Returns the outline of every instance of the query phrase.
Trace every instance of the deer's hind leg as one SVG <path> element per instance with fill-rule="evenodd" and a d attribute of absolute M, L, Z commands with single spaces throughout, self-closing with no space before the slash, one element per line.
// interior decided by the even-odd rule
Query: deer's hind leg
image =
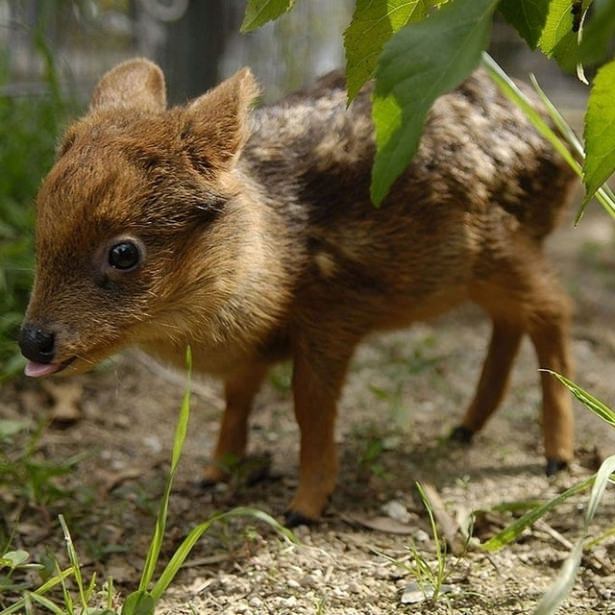
<path fill-rule="evenodd" d="M 513 361 L 523 334 L 528 332 L 536 351 L 539 368 L 552 370 L 568 377 L 572 376 L 569 333 L 570 321 L 570 301 L 547 266 L 539 249 L 524 246 L 514 257 L 497 263 L 492 270 L 492 274 L 475 283 L 472 292 L 472 298 L 491 315 L 494 324 L 492 338 L 475 396 L 468 408 L 461 424 L 452 434 L 456 439 L 469 441 L 473 433 L 479 430 L 495 410 L 504 395 Z M 570 397 L 564 387 L 550 374 L 542 372 L 540 376 L 542 388 L 542 425 L 548 474 L 552 474 L 565 466 L 573 458 L 573 415 Z"/>
<path fill-rule="evenodd" d="M 518 350 L 523 333 L 523 329 L 516 323 L 494 318 L 492 324 L 492 333 L 488 350 L 474 397 L 467 409 L 460 425 L 453 430 L 451 436 L 453 440 L 469 444 L 473 435 L 481 429 L 498 407 L 507 390 L 513 363 Z"/>

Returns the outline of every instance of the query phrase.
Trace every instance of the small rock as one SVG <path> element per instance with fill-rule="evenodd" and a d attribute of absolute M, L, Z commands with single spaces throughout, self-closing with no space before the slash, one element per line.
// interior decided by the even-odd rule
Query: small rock
<path fill-rule="evenodd" d="M 423 530 L 419 529 L 414 534 L 414 539 L 418 542 L 424 543 L 429 542 L 430 538 L 429 534 Z"/>
<path fill-rule="evenodd" d="M 291 588 L 295 589 L 299 589 L 301 587 L 300 583 L 293 579 L 289 579 L 287 582 L 287 585 Z"/>
<path fill-rule="evenodd" d="M 317 585 L 317 581 L 315 577 L 313 575 L 307 574 L 301 578 L 299 582 L 302 587 L 314 587 Z"/>
<path fill-rule="evenodd" d="M 290 608 L 295 607 L 297 604 L 297 599 L 295 596 L 291 596 L 287 598 L 282 600 L 283 605 Z"/>
<path fill-rule="evenodd" d="M 434 594 L 434 587 L 429 584 L 425 584 L 421 587 L 417 582 L 409 582 L 401 596 L 401 604 L 414 604 L 422 602 L 426 600 L 431 600 Z M 455 587 L 447 584 L 440 585 L 439 594 L 454 593 Z"/>
<path fill-rule="evenodd" d="M 401 523 L 407 523 L 411 520 L 411 516 L 404 505 L 400 502 L 396 500 L 391 500 L 382 506 L 381 509 L 386 515 L 395 520 Z"/>
<path fill-rule="evenodd" d="M 363 593 L 363 589 L 362 585 L 354 581 L 348 584 L 348 590 L 353 593 L 358 594 Z"/>
<path fill-rule="evenodd" d="M 261 599 L 256 596 L 254 596 L 249 599 L 248 603 L 250 607 L 257 608 L 261 607 L 263 603 Z"/>

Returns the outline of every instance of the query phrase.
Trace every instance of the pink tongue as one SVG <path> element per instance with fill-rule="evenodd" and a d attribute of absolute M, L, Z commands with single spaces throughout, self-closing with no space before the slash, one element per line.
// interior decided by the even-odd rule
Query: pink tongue
<path fill-rule="evenodd" d="M 45 364 L 37 363 L 32 361 L 28 361 L 25 367 L 24 372 L 26 376 L 37 378 L 35 377 L 41 377 L 49 375 L 59 370 L 61 366 L 56 364 Z"/>

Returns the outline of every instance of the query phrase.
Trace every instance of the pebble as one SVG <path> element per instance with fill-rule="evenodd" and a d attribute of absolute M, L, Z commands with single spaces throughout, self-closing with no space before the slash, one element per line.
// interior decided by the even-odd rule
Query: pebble
<path fill-rule="evenodd" d="M 423 530 L 419 529 L 414 534 L 414 538 L 417 542 L 426 543 L 424 542 L 429 542 L 430 538 L 429 534 Z"/>
<path fill-rule="evenodd" d="M 318 582 L 318 581 L 315 576 L 310 574 L 307 574 L 301 578 L 299 582 L 302 587 L 313 587 L 317 586 Z"/>
<path fill-rule="evenodd" d="M 382 512 L 392 519 L 401 523 L 407 523 L 411 520 L 411 516 L 404 505 L 400 502 L 396 500 L 392 500 L 381 506 Z"/>

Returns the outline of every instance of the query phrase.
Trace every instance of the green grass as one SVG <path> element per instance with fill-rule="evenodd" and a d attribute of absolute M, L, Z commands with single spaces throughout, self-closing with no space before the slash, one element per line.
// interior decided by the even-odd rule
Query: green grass
<path fill-rule="evenodd" d="M 597 473 L 586 479 L 579 482 L 550 500 L 533 507 L 517 520 L 502 530 L 482 545 L 483 550 L 490 552 L 496 551 L 518 539 L 526 529 L 570 497 L 591 489 L 583 522 L 582 535 L 574 545 L 569 555 L 564 562 L 558 575 L 553 584 L 541 599 L 534 612 L 535 615 L 554 615 L 573 588 L 584 552 L 588 551 L 601 541 L 611 535 L 610 531 L 597 539 L 590 539 L 591 524 L 602 500 L 607 485 L 615 480 L 615 454 L 603 461 Z M 568 379 L 550 370 L 546 370 L 559 380 L 579 401 L 611 427 L 615 427 L 615 411 L 598 399 Z"/>
<path fill-rule="evenodd" d="M 190 389 L 191 355 L 189 349 L 186 358 L 188 369 L 188 380 L 180 409 L 173 445 L 170 469 L 160 503 L 151 540 L 138 587 L 122 601 L 121 612 L 113 607 L 117 599 L 113 591 L 113 581 L 110 577 L 99 587 L 95 573 L 88 580 L 84 577 L 80 560 L 64 517 L 60 514 L 59 521 L 64 537 L 70 566 L 61 571 L 56 560 L 54 574 L 36 589 L 21 588 L 19 583 L 13 583 L 12 579 L 14 571 L 39 570 L 43 567 L 30 561 L 30 555 L 22 550 L 7 550 L 0 558 L 0 590 L 16 592 L 21 591 L 21 597 L 10 606 L 1 611 L 0 615 L 24 612 L 33 614 L 35 605 L 57 615 L 124 615 L 153 615 L 156 605 L 174 579 L 197 542 L 213 525 L 235 517 L 248 517 L 267 524 L 278 532 L 286 541 L 295 542 L 294 535 L 266 513 L 253 508 L 241 507 L 215 514 L 192 529 L 176 549 L 170 560 L 158 575 L 160 555 L 167 523 L 169 502 L 174 479 L 176 475 L 188 428 L 190 413 Z M 50 598 L 48 594 L 59 587 L 61 591 L 60 598 Z"/>
<path fill-rule="evenodd" d="M 36 97 L 0 96 L 0 205 L 0 380 L 12 376 L 22 368 L 23 360 L 19 354 L 16 342 L 17 333 L 26 307 L 33 279 L 34 256 L 33 238 L 34 232 L 34 200 L 41 178 L 51 167 L 54 159 L 57 138 L 62 126 L 76 107 L 75 103 L 60 91 L 55 65 L 40 33 L 34 31 L 34 43 L 44 61 L 47 89 L 46 94 Z M 0 55 L 0 86 L 9 80 L 6 60 Z"/>

